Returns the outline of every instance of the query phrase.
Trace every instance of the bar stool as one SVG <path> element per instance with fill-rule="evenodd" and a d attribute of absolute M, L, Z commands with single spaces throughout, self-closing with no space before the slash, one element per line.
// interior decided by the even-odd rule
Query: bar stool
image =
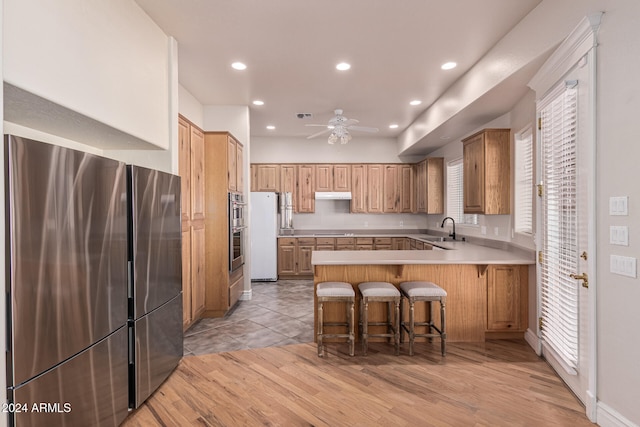
<path fill-rule="evenodd" d="M 441 348 L 442 356 L 446 356 L 446 322 L 445 317 L 446 298 L 447 294 L 445 290 L 431 282 L 423 281 L 410 281 L 400 283 L 400 290 L 402 294 L 402 298 L 407 300 L 409 305 L 409 323 L 408 328 L 404 318 L 404 312 L 402 316 L 401 328 L 406 330 L 409 336 L 409 355 L 413 356 L 413 351 L 414 341 L 416 337 L 425 337 L 430 338 L 437 337 L 441 337 Z M 429 317 L 427 322 L 415 322 L 414 311 L 414 306 L 415 302 L 425 302 L 429 303 Z M 440 328 L 436 327 L 433 321 L 433 302 L 440 301 L 440 315 L 441 319 Z M 427 326 L 428 328 L 425 334 L 418 334 L 414 331 L 416 326 Z M 438 333 L 432 333 L 433 328 Z"/>
<path fill-rule="evenodd" d="M 366 356 L 368 347 L 368 337 L 380 337 L 393 338 L 395 346 L 395 354 L 399 355 L 400 327 L 400 319 L 399 308 L 401 296 L 399 291 L 393 284 L 386 282 L 364 282 L 357 285 L 361 295 L 361 307 L 360 311 L 362 336 L 363 352 Z M 386 322 L 369 322 L 368 315 L 368 307 L 370 302 L 386 302 L 388 306 Z M 387 326 L 387 333 L 368 334 L 368 326 Z"/>
<path fill-rule="evenodd" d="M 324 353 L 323 338 L 347 338 L 349 343 L 350 356 L 354 356 L 355 337 L 354 330 L 354 315 L 355 293 L 352 285 L 344 282 L 319 282 L 316 288 L 318 321 L 317 330 L 317 338 L 318 356 L 323 357 Z M 323 305 L 328 302 L 332 303 L 337 302 L 346 302 L 347 322 L 324 322 L 323 313 Z M 347 333 L 338 333 L 328 334 L 324 333 L 324 326 L 347 326 Z"/>

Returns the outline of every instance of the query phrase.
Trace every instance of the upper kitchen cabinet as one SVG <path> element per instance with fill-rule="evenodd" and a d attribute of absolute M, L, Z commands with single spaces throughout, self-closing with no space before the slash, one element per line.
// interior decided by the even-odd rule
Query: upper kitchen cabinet
<path fill-rule="evenodd" d="M 398 165 L 391 165 L 383 165 L 383 204 L 382 209 L 383 213 L 395 213 L 399 212 L 399 207 L 401 190 L 400 186 Z"/>
<path fill-rule="evenodd" d="M 297 212 L 302 213 L 311 213 L 315 212 L 315 177 L 316 179 L 315 165 L 309 164 L 302 164 L 297 166 Z"/>
<path fill-rule="evenodd" d="M 444 213 L 444 158 L 435 157 L 428 158 L 419 163 L 415 167 L 415 180 L 416 196 L 415 198 L 416 212 L 420 213 L 435 214 L 440 214 Z"/>
<path fill-rule="evenodd" d="M 293 202 L 294 212 L 299 212 L 298 208 L 297 179 L 297 169 L 296 165 L 288 164 L 281 164 L 280 167 L 280 181 L 279 192 L 288 192 L 292 194 Z"/>
<path fill-rule="evenodd" d="M 235 192 L 243 193 L 243 145 L 235 139 L 229 132 L 211 132 L 210 135 L 218 135 L 222 138 L 226 138 L 227 148 L 227 173 L 228 191 Z"/>
<path fill-rule="evenodd" d="M 324 192 L 329 192 L 333 191 L 340 192 L 346 192 L 351 191 L 351 165 L 347 164 L 319 164 L 315 166 L 316 170 L 315 191 Z"/>
<path fill-rule="evenodd" d="M 463 169 L 464 181 L 463 185 L 464 201 L 464 212 L 470 214 L 510 214 L 510 129 L 485 129 L 463 140 Z"/>
<path fill-rule="evenodd" d="M 366 182 L 367 194 L 366 212 L 371 213 L 383 213 L 383 195 L 384 173 L 384 165 L 378 164 L 367 164 Z"/>
<path fill-rule="evenodd" d="M 251 164 L 252 172 L 252 191 L 263 192 L 278 192 L 280 188 L 280 165 L 274 164 Z"/>
<path fill-rule="evenodd" d="M 361 164 L 351 166 L 351 190 L 352 194 L 351 207 L 351 213 L 367 213 L 367 166 L 362 164 Z"/>
<path fill-rule="evenodd" d="M 400 186 L 399 203 L 399 212 L 404 213 L 411 213 L 415 212 L 415 203 L 414 172 L 414 166 L 410 164 L 403 164 L 398 166 L 399 170 L 399 182 Z"/>

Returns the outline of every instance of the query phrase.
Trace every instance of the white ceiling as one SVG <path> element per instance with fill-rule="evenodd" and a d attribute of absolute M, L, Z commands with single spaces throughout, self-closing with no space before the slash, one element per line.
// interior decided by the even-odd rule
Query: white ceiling
<path fill-rule="evenodd" d="M 274 0 L 136 0 L 139 5 L 167 34 L 177 39 L 179 52 L 179 81 L 202 105 L 250 105 L 251 136 L 280 136 L 307 137 L 319 129 L 306 127 L 304 123 L 326 123 L 333 115 L 333 109 L 342 108 L 346 117 L 359 120 L 361 125 L 381 128 L 378 137 L 397 137 L 456 81 L 460 78 L 542 0 L 341 0 Z M 512 96 L 493 95 L 492 114 L 501 114 L 512 108 L 514 88 L 524 91 L 526 81 L 512 81 L 503 89 Z M 230 68 L 233 61 L 243 61 L 249 67 L 242 72 Z M 335 64 L 348 61 L 353 67 L 345 72 L 336 71 Z M 458 62 L 457 68 L 444 72 L 439 66 L 448 61 Z M 299 120 L 295 113 L 313 113 L 312 120 Z M 423 100 L 418 107 L 408 105 L 413 98 Z M 255 99 L 263 100 L 265 105 L 258 107 L 250 104 Z M 367 138 L 370 134 L 353 132 L 354 138 Z M 388 129 L 390 123 L 398 123 L 398 129 Z M 270 124 L 277 127 L 272 132 L 265 128 Z"/>

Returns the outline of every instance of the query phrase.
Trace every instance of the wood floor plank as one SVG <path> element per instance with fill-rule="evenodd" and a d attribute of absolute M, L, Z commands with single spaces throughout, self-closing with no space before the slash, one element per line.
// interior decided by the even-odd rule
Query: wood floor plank
<path fill-rule="evenodd" d="M 450 343 L 447 358 L 441 358 L 439 342 L 416 344 L 416 355 L 410 358 L 405 351 L 399 356 L 394 356 L 392 346 L 385 343 L 371 343 L 368 356 L 348 356 L 346 346 L 340 343 L 328 344 L 325 358 L 318 358 L 315 343 L 303 344 L 185 357 L 167 381 L 137 410 L 126 419 L 123 426 L 325 426 L 541 426 L 592 426 L 584 414 L 584 408 L 543 359 L 538 358 L 523 340 L 496 340 L 483 343 Z"/>

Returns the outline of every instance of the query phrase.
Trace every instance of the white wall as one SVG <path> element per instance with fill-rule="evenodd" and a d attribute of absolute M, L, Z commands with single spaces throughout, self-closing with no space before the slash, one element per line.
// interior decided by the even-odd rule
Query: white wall
<path fill-rule="evenodd" d="M 59 110 L 68 110 L 77 113 L 75 126 L 98 127 L 96 121 L 118 131 L 110 135 L 104 133 L 102 141 L 82 141 L 86 144 L 107 147 L 110 143 L 109 138 L 121 137 L 120 133 L 130 136 L 129 144 L 167 149 L 171 143 L 170 110 L 170 71 L 168 38 L 133 0 L 96 0 L 89 2 L 81 0 L 4 0 L 4 81 L 16 87 L 59 106 Z M 51 125 L 59 131 L 78 131 L 71 128 L 65 129 L 47 122 L 47 117 L 38 117 L 43 126 Z M 14 119 L 27 119 L 25 111 Z M 56 133 L 61 137 L 76 139 L 66 134 Z M 35 115 L 39 112 L 33 109 L 30 114 Z"/>
<path fill-rule="evenodd" d="M 179 113 L 201 129 L 204 127 L 204 106 L 183 86 L 179 84 Z"/>
<path fill-rule="evenodd" d="M 633 0 L 603 1 L 605 13 L 599 32 L 597 92 L 597 207 L 598 252 L 597 257 L 597 305 L 598 399 L 636 425 L 640 425 L 640 336 L 638 329 L 640 323 L 640 280 L 609 273 L 609 259 L 612 254 L 636 257 L 640 254 L 640 188 L 638 184 L 638 161 L 640 154 L 638 115 L 640 108 L 640 88 L 636 74 L 640 66 L 640 32 L 636 21 L 640 14 L 640 2 Z M 608 209 L 609 196 L 629 196 L 629 216 L 621 217 L 609 216 Z M 629 227 L 629 247 L 609 245 L 609 225 L 625 225 Z"/>

